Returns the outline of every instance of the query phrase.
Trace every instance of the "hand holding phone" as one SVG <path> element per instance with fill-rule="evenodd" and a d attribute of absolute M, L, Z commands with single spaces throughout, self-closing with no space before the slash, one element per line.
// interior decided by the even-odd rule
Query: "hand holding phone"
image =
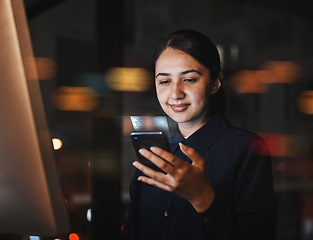
<path fill-rule="evenodd" d="M 157 132 L 148 131 L 150 132 L 133 132 L 130 134 L 139 162 L 154 170 L 163 172 L 162 170 L 155 165 L 149 160 L 144 157 L 139 153 L 139 149 L 145 148 L 146 149 L 150 151 L 150 148 L 153 146 L 159 147 L 167 151 L 170 151 L 168 140 L 166 134 L 160 131 L 155 131 Z"/>

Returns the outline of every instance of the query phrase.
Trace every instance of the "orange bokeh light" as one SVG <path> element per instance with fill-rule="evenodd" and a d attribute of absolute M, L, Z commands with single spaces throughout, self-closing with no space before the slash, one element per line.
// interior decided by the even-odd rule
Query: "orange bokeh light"
<path fill-rule="evenodd" d="M 52 96 L 52 101 L 54 106 L 58 109 L 64 111 L 91 111 L 95 109 L 98 105 L 99 103 L 99 97 L 98 95 L 93 89 L 85 87 L 77 87 L 63 86 L 65 87 L 60 87 L 55 90 Z"/>
<path fill-rule="evenodd" d="M 268 90 L 269 86 L 263 83 L 262 79 L 266 78 L 267 76 L 266 77 L 267 72 L 266 71 L 256 70 L 241 70 L 233 74 L 231 81 L 231 86 L 234 91 L 240 93 L 264 93 Z"/>
<path fill-rule="evenodd" d="M 110 88 L 116 91 L 122 91 L 139 92 L 146 91 L 152 86 L 153 80 L 151 75 L 149 71 L 143 68 L 121 68 L 115 67 L 117 68 L 113 68 L 108 71 L 108 80 L 107 84 L 108 84 Z"/>
<path fill-rule="evenodd" d="M 312 115 L 313 113 L 313 91 L 311 90 L 306 90 L 308 91 L 304 91 L 299 94 L 297 101 L 299 111 L 303 112 L 301 113 Z"/>
<path fill-rule="evenodd" d="M 51 79 L 56 75 L 57 69 L 57 64 L 53 59 L 49 58 L 41 57 L 42 58 L 36 57 L 38 58 L 35 58 L 36 67 L 39 79 L 43 80 L 47 80 Z"/>
<path fill-rule="evenodd" d="M 269 84 L 277 83 L 281 83 L 290 84 L 295 82 L 299 80 L 301 75 L 301 70 L 300 66 L 296 63 L 291 61 L 267 61 L 262 64 L 261 68 L 269 73 L 270 73 L 268 78 L 265 78 L 261 80 L 265 82 L 263 83 L 271 83 Z"/>
<path fill-rule="evenodd" d="M 74 233 L 70 233 L 72 234 L 69 234 L 69 240 L 79 240 L 79 238 L 78 234 Z"/>
<path fill-rule="evenodd" d="M 260 94 L 264 93 L 269 90 L 272 84 L 290 84 L 294 83 L 300 79 L 301 75 L 301 67 L 297 63 L 290 61 L 267 61 L 262 64 L 260 68 L 256 70 L 241 70 L 236 72 L 232 75 L 230 83 L 233 91 L 240 93 L 251 93 Z"/>

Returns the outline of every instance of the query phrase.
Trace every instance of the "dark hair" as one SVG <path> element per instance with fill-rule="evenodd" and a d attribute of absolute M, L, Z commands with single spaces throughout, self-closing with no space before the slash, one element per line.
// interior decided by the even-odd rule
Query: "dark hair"
<path fill-rule="evenodd" d="M 191 56 L 200 63 L 209 69 L 210 71 L 211 84 L 210 89 L 212 89 L 215 83 L 219 79 L 221 68 L 220 57 L 217 49 L 215 44 L 205 35 L 201 33 L 194 30 L 180 30 L 172 33 L 168 35 L 162 37 L 156 46 L 153 55 L 153 68 L 155 72 L 156 63 L 158 59 L 164 50 L 170 47 L 176 49 L 183 51 Z M 210 96 L 209 101 L 209 110 L 212 115 L 218 112 L 223 114 L 225 113 L 226 103 L 225 92 L 222 84 L 219 90 L 216 94 Z"/>

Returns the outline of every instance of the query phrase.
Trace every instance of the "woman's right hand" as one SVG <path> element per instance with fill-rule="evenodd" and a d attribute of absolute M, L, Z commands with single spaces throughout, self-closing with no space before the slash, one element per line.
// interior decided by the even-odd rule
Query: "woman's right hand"
<path fill-rule="evenodd" d="M 215 197 L 215 193 L 208 179 L 205 166 L 205 162 L 201 155 L 197 153 L 194 149 L 180 143 L 180 148 L 183 153 L 192 160 L 191 164 L 164 150 L 157 147 L 153 147 L 149 151 L 145 149 L 140 149 L 140 154 L 149 160 L 165 172 L 166 174 L 152 170 L 151 168 L 145 166 L 137 161 L 132 164 L 147 176 L 140 176 L 138 180 L 154 186 L 158 187 L 167 191 L 174 192 L 186 199 L 191 203 L 197 212 L 203 212 L 209 208 Z"/>

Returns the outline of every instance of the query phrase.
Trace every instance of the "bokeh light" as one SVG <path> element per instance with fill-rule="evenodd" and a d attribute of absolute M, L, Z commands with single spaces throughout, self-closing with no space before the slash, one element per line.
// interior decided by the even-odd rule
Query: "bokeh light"
<path fill-rule="evenodd" d="M 59 150 L 62 146 L 62 141 L 61 140 L 57 138 L 53 138 L 52 141 L 54 150 Z"/>
<path fill-rule="evenodd" d="M 93 89 L 85 87 L 75 87 L 63 86 L 65 87 L 60 87 L 56 89 L 53 93 L 52 98 L 52 102 L 55 107 L 60 110 L 65 111 L 91 111 L 95 109 L 98 105 L 99 103 L 99 97 L 98 95 Z"/>
<path fill-rule="evenodd" d="M 238 93 L 252 93 L 259 94 L 264 93 L 269 89 L 269 85 L 263 84 L 262 78 L 263 79 L 267 78 L 268 73 L 267 71 L 255 70 L 241 70 L 234 73 L 231 78 L 231 86 L 233 90 L 234 91 Z"/>
<path fill-rule="evenodd" d="M 29 236 L 29 239 L 32 240 L 40 240 L 40 237 L 38 236 Z"/>
<path fill-rule="evenodd" d="M 70 233 L 72 234 L 69 234 L 69 240 L 79 240 L 79 238 L 78 234 L 74 233 Z"/>
<path fill-rule="evenodd" d="M 267 149 L 269 151 L 269 155 L 272 156 L 279 157 L 286 156 L 290 156 L 290 149 L 289 147 L 291 142 L 290 137 L 284 134 L 278 133 L 259 133 L 259 134 L 264 140 L 266 144 L 266 149 L 260 149 L 262 154 L 262 152 L 266 153 Z"/>
<path fill-rule="evenodd" d="M 301 75 L 301 69 L 300 65 L 295 62 L 291 61 L 266 61 L 261 65 L 261 69 L 262 69 L 268 72 L 269 74 L 267 78 L 259 79 L 264 83 L 272 84 L 276 83 L 280 83 L 291 84 L 296 82 L 300 79 Z"/>
<path fill-rule="evenodd" d="M 38 75 L 38 78 L 42 80 L 47 80 L 51 79 L 56 75 L 57 69 L 57 63 L 51 58 L 41 57 L 37 57 L 36 59 L 35 57 L 35 62 Z"/>
<path fill-rule="evenodd" d="M 270 88 L 272 84 L 291 84 L 296 82 L 300 79 L 302 71 L 300 65 L 294 62 L 290 61 L 266 61 L 261 65 L 259 69 L 255 70 L 240 70 L 235 72 L 231 77 L 230 81 L 231 87 L 234 92 L 241 93 L 248 93 L 261 94 L 267 92 Z"/>
<path fill-rule="evenodd" d="M 89 208 L 87 211 L 87 215 L 86 218 L 87 216 L 87 221 L 90 222 L 91 222 L 92 216 L 92 210 Z"/>
<path fill-rule="evenodd" d="M 270 156 L 275 157 L 298 157 L 306 153 L 306 139 L 300 136 L 296 135 L 292 135 L 280 133 L 258 133 L 258 135 L 262 137 L 266 144 L 266 145 L 265 149 L 259 149 L 261 155 L 265 155 L 268 153 Z"/>
<path fill-rule="evenodd" d="M 299 111 L 305 114 L 312 115 L 313 113 L 313 90 L 306 90 L 308 91 L 304 91 L 299 94 L 297 101 Z"/>
<path fill-rule="evenodd" d="M 276 167 L 276 170 L 281 172 L 285 170 L 286 170 L 286 164 L 283 162 L 279 162 Z"/>
<path fill-rule="evenodd" d="M 145 91 L 149 89 L 153 82 L 150 72 L 148 70 L 141 68 L 113 68 L 108 71 L 108 86 L 112 89 L 116 91 L 120 91 L 139 92 Z"/>

